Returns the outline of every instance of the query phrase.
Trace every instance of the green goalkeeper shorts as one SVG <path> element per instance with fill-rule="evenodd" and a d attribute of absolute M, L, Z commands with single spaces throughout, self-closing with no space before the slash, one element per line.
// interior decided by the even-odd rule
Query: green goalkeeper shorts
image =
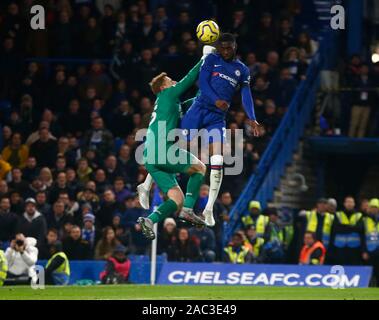
<path fill-rule="evenodd" d="M 172 188 L 178 186 L 178 183 L 176 178 L 176 174 L 181 173 L 187 173 L 190 167 L 199 160 L 191 153 L 183 149 L 178 149 L 178 154 L 180 155 L 180 159 L 179 163 L 171 163 L 168 161 L 164 164 L 155 163 L 147 161 L 145 161 L 145 165 L 146 169 L 151 175 L 154 180 L 162 192 L 166 193 Z"/>

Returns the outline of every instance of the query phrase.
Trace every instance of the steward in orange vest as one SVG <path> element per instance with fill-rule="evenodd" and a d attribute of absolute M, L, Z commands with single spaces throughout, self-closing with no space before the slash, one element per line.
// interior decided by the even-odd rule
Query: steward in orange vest
<path fill-rule="evenodd" d="M 299 264 L 306 265 L 323 265 L 325 258 L 326 250 L 324 246 L 321 242 L 316 240 L 316 235 L 312 232 L 306 232 L 304 235 L 304 245 L 301 251 L 299 260 Z"/>

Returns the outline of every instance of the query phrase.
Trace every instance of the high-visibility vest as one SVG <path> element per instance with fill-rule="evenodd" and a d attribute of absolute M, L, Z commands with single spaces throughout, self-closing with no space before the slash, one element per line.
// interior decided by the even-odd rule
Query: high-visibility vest
<path fill-rule="evenodd" d="M 68 276 L 70 276 L 70 268 L 69 261 L 65 253 L 63 252 L 59 252 L 55 254 L 47 261 L 46 268 L 50 265 L 53 259 L 58 256 L 62 257 L 64 260 L 60 266 L 56 269 L 55 268 L 54 273 L 63 273 L 67 275 Z"/>
<path fill-rule="evenodd" d="M 342 248 L 346 247 L 353 248 L 357 248 L 360 246 L 361 242 L 359 234 L 357 232 L 353 232 L 349 234 L 336 234 L 334 244 L 337 248 Z M 352 214 L 349 219 L 346 214 L 342 211 L 338 211 L 337 213 L 336 211 L 336 216 L 340 222 L 341 224 L 346 225 L 355 226 L 359 221 L 362 217 L 362 213 L 358 212 Z"/>
<path fill-rule="evenodd" d="M 249 253 L 249 249 L 244 246 L 242 246 L 240 251 L 238 253 L 234 251 L 232 246 L 229 246 L 224 249 L 224 250 L 228 256 L 231 263 L 238 264 L 242 264 L 246 262 L 245 259 L 248 253 Z"/>
<path fill-rule="evenodd" d="M 0 250 L 0 286 L 2 286 L 7 276 L 8 267 L 7 260 L 5 256 L 4 251 Z"/>
<path fill-rule="evenodd" d="M 256 243 L 253 246 L 253 253 L 255 257 L 258 257 L 260 254 L 262 247 L 264 243 L 264 239 L 259 237 L 256 239 Z"/>
<path fill-rule="evenodd" d="M 278 234 L 278 238 L 281 243 L 286 247 L 287 249 L 292 241 L 294 234 L 294 227 L 291 225 L 285 225 L 287 226 L 282 227 L 279 233 Z"/>
<path fill-rule="evenodd" d="M 376 223 L 374 219 L 368 216 L 363 218 L 365 230 L 366 243 L 366 247 L 369 252 L 372 252 L 379 248 L 379 223 Z"/>
<path fill-rule="evenodd" d="M 299 263 L 302 264 L 306 265 L 313 264 L 311 265 L 319 264 L 323 264 L 325 259 L 326 250 L 324 246 L 320 241 L 316 241 L 311 247 L 304 245 L 301 251 L 300 256 Z M 311 259 L 311 256 L 316 249 L 321 249 L 322 253 L 321 257 L 318 259 Z"/>
<path fill-rule="evenodd" d="M 256 220 L 255 219 L 255 223 L 250 214 L 242 217 L 242 222 L 245 227 L 250 225 L 254 225 L 256 229 L 257 236 L 261 237 L 264 235 L 266 227 L 269 221 L 269 217 L 264 215 L 260 214 Z"/>
<path fill-rule="evenodd" d="M 323 222 L 322 231 L 322 239 L 320 239 L 326 248 L 327 247 L 328 247 L 330 239 L 330 237 L 332 226 L 334 219 L 334 215 L 329 213 L 325 213 Z M 307 224 L 306 231 L 309 232 L 316 232 L 317 230 L 318 222 L 317 213 L 314 209 L 313 211 L 307 211 L 306 214 Z"/>

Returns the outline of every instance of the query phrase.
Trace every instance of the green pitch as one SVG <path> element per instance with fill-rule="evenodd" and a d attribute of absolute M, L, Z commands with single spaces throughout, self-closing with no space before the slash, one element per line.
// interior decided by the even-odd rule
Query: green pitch
<path fill-rule="evenodd" d="M 349 289 L 309 288 L 265 287 L 229 286 L 227 288 L 224 286 L 165 286 L 161 285 L 152 287 L 148 285 L 124 285 L 106 286 L 99 285 L 97 286 L 79 286 L 57 287 L 46 287 L 45 289 L 34 290 L 29 287 L 0 287 L 0 299 L 31 300 L 56 299 L 61 300 L 83 300 L 88 299 L 92 300 L 113 299 L 136 299 L 140 300 L 149 299 L 156 300 L 160 299 L 181 300 L 189 300 L 198 299 L 202 300 L 217 299 L 233 299 L 238 300 L 243 299 L 247 300 L 254 299 L 266 300 L 267 299 L 279 299 L 277 300 L 289 299 L 293 300 L 300 299 L 318 300 L 319 299 L 336 299 L 379 300 L 379 288 Z"/>

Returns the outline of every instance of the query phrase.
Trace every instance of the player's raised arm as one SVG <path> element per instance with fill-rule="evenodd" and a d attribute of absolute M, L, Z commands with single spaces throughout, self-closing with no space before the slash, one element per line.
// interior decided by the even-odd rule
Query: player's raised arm
<path fill-rule="evenodd" d="M 250 77 L 249 70 L 248 70 L 244 72 L 244 76 L 242 80 L 241 94 L 242 98 L 242 103 L 245 111 L 248 117 L 251 121 L 250 120 L 250 124 L 252 127 L 254 136 L 258 136 L 259 135 L 259 131 L 258 130 L 259 124 L 256 120 L 256 118 L 254 108 L 254 104 L 250 88 Z"/>

